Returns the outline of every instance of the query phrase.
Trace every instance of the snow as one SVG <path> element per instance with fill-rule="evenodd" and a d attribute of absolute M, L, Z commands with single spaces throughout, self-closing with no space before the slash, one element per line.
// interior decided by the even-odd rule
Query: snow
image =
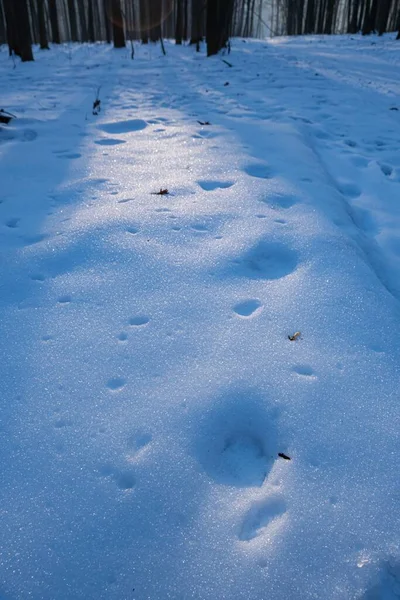
<path fill-rule="evenodd" d="M 228 64 L 168 43 L 166 58 L 157 47 L 137 47 L 133 62 L 129 50 L 116 51 L 103 45 L 69 45 L 36 54 L 36 62 L 12 65 L 3 46 L 0 52 L 1 105 L 19 117 L 0 131 L 1 324 L 1 477 L 0 599 L 179 600 L 394 599 L 400 597 L 399 502 L 398 469 L 399 443 L 400 158 L 399 45 L 390 34 L 381 38 L 337 37 L 279 38 L 266 41 L 234 40 Z M 91 107 L 100 85 L 101 113 L 93 117 Z"/>

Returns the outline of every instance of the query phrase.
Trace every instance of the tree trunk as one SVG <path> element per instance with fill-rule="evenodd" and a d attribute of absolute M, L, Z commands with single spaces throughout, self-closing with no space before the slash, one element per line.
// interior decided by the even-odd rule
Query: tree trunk
<path fill-rule="evenodd" d="M 149 26 L 148 11 L 148 7 L 147 0 L 139 0 L 140 22 L 141 40 L 143 44 L 147 44 L 149 39 L 149 35 L 148 30 Z"/>
<path fill-rule="evenodd" d="M 188 0 L 183 0 L 183 26 L 182 39 L 187 42 L 188 36 Z"/>
<path fill-rule="evenodd" d="M 387 28 L 391 4 L 390 0 L 380 0 L 377 9 L 376 24 L 379 35 L 381 35 L 387 31 Z"/>
<path fill-rule="evenodd" d="M 202 41 L 203 33 L 201 25 L 202 21 L 203 11 L 202 0 L 192 0 L 191 7 L 191 35 L 190 44 L 194 44 L 198 45 Z"/>
<path fill-rule="evenodd" d="M 56 0 L 48 0 L 49 14 L 51 26 L 52 34 L 52 39 L 53 43 L 60 44 L 60 33 L 59 29 L 58 16 Z"/>
<path fill-rule="evenodd" d="M 44 9 L 44 0 L 37 0 L 38 26 L 39 24 L 39 37 L 40 49 L 49 49 L 46 29 L 46 25 Z"/>
<path fill-rule="evenodd" d="M 109 45 L 111 42 L 111 34 L 110 27 L 109 16 L 107 8 L 109 4 L 109 0 L 103 0 L 103 14 L 104 16 L 105 30 L 106 41 Z"/>
<path fill-rule="evenodd" d="M 93 4 L 93 0 L 88 0 L 88 15 L 87 24 L 88 40 L 89 42 L 93 43 L 95 42 L 94 17 Z"/>
<path fill-rule="evenodd" d="M 175 42 L 178 46 L 182 44 L 182 31 L 183 25 L 182 4 L 182 0 L 176 0 L 176 17 L 175 38 Z"/>
<path fill-rule="evenodd" d="M 152 0 L 149 6 L 150 26 L 149 37 L 151 42 L 156 42 L 160 40 L 161 36 L 161 31 L 162 9 L 162 0 Z"/>
<path fill-rule="evenodd" d="M 3 44 L 7 42 L 6 26 L 5 17 L 3 10 L 3 7 L 1 1 L 0 4 L 0 44 Z"/>
<path fill-rule="evenodd" d="M 85 4 L 83 0 L 79 0 L 78 3 L 79 12 L 80 32 L 80 41 L 86 42 L 89 41 L 88 34 L 87 23 L 85 9 Z"/>
<path fill-rule="evenodd" d="M 125 38 L 123 26 L 122 13 L 120 0 L 112 0 L 112 16 L 113 30 L 114 48 L 120 48 L 125 47 Z"/>
<path fill-rule="evenodd" d="M 227 46 L 233 16 L 234 0 L 207 0 L 207 20 L 206 29 L 207 51 L 207 55 L 210 56 L 218 53 L 218 51 Z"/>
<path fill-rule="evenodd" d="M 305 24 L 305 31 L 304 29 L 305 34 L 310 34 L 314 33 L 315 27 L 315 7 L 314 0 L 308 0 L 307 5 Z"/>
<path fill-rule="evenodd" d="M 7 27 L 7 36 L 10 54 L 14 53 L 20 57 L 22 62 L 34 61 L 32 52 L 31 39 L 30 24 L 27 0 L 5 0 L 4 4 Z"/>
<path fill-rule="evenodd" d="M 72 42 L 77 42 L 78 40 L 78 33 L 76 13 L 75 0 L 68 0 L 68 11 L 70 30 L 70 38 Z"/>

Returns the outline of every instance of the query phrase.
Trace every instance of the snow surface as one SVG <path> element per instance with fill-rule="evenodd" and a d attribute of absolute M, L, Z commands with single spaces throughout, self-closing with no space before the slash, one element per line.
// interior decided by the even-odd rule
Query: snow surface
<path fill-rule="evenodd" d="M 134 62 L 128 50 L 116 51 L 104 45 L 62 47 L 36 53 L 36 63 L 12 64 L 4 47 L 0 50 L 1 106 L 20 117 L 0 130 L 1 372 L 0 600 L 187 600 L 348 600 L 400 599 L 399 378 L 400 338 L 400 45 L 393 37 L 339 37 L 234 41 L 229 63 L 168 44 L 165 58 L 157 47 L 137 48 Z M 98 85 L 103 108 L 99 116 L 91 115 Z M 154 195 L 163 187 L 170 195 Z"/>

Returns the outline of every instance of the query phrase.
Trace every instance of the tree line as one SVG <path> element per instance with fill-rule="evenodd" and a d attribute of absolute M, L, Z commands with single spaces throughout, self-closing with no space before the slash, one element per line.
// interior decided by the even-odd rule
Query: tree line
<path fill-rule="evenodd" d="M 18 55 L 24 61 L 33 60 L 32 44 L 39 44 L 41 49 L 49 49 L 49 43 L 58 44 L 69 41 L 76 42 L 112 42 L 116 48 L 124 47 L 128 41 L 140 40 L 144 44 L 160 42 L 165 38 L 175 39 L 176 44 L 188 43 L 194 45 L 199 51 L 201 42 L 205 40 L 208 56 L 228 47 L 230 37 L 261 37 L 266 34 L 266 28 L 273 35 L 302 35 L 306 34 L 361 33 L 365 35 L 374 32 L 381 34 L 388 31 L 398 31 L 400 36 L 400 0 L 0 0 L 0 44 L 8 44 L 10 54 Z"/>
<path fill-rule="evenodd" d="M 272 11 L 272 27 L 276 33 L 290 35 L 321 34 L 348 33 L 354 34 L 359 33 L 366 35 L 373 33 L 381 35 L 386 32 L 398 31 L 397 39 L 400 39 L 400 0 L 273 0 Z"/>

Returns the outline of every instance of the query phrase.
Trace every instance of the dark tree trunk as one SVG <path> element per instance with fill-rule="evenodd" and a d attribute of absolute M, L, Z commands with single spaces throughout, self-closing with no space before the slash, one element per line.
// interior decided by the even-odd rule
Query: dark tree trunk
<path fill-rule="evenodd" d="M 56 0 L 48 0 L 49 14 L 51 26 L 52 34 L 52 39 L 53 43 L 60 44 L 60 33 L 59 29 L 58 16 Z"/>
<path fill-rule="evenodd" d="M 188 0 L 183 0 L 183 27 L 182 38 L 185 42 L 188 38 Z"/>
<path fill-rule="evenodd" d="M 89 42 L 94 43 L 96 38 L 95 37 L 95 31 L 94 27 L 95 27 L 94 19 L 93 0 L 88 0 L 88 17 L 87 21 L 88 25 L 87 29 L 88 35 L 88 40 Z"/>
<path fill-rule="evenodd" d="M 358 25 L 359 5 L 358 0 L 353 0 L 352 4 L 351 15 L 347 30 L 349 34 L 350 33 L 357 33 L 358 29 Z M 350 10 L 349 8 L 349 12 L 350 14 Z"/>
<path fill-rule="evenodd" d="M 305 26 L 305 34 L 310 34 L 314 33 L 315 27 L 315 5 L 314 0 L 308 0 L 306 13 Z"/>
<path fill-rule="evenodd" d="M 4 15 L 2 3 L 0 1 L 0 44 L 3 44 L 7 42 L 6 28 L 5 15 Z"/>
<path fill-rule="evenodd" d="M 23 62 L 34 61 L 32 51 L 29 14 L 27 0 L 5 0 L 4 5 L 7 27 L 7 38 L 10 54 L 14 53 L 19 56 Z"/>
<path fill-rule="evenodd" d="M 376 25 L 379 35 L 381 35 L 387 31 L 388 20 L 391 7 L 391 0 L 380 0 L 377 8 Z"/>
<path fill-rule="evenodd" d="M 331 34 L 332 32 L 333 21 L 335 6 L 335 0 L 327 0 L 326 13 L 325 17 L 324 32 L 326 34 Z"/>
<path fill-rule="evenodd" d="M 372 0 L 367 2 L 368 3 L 366 8 L 362 30 L 362 35 L 368 35 L 374 32 L 376 24 L 377 4 L 377 0 Z"/>
<path fill-rule="evenodd" d="M 123 26 L 122 13 L 120 0 L 112 0 L 112 16 L 113 30 L 114 48 L 120 48 L 125 47 L 125 38 Z"/>
<path fill-rule="evenodd" d="M 196 44 L 197 47 L 202 40 L 203 36 L 202 20 L 204 9 L 203 11 L 203 7 L 202 0 L 192 0 L 191 7 L 191 35 L 190 44 Z"/>
<path fill-rule="evenodd" d="M 76 13 L 75 0 L 68 0 L 68 11 L 70 30 L 70 38 L 72 42 L 77 42 L 78 40 L 78 33 Z"/>
<path fill-rule="evenodd" d="M 140 22 L 141 40 L 143 44 L 147 44 L 149 40 L 149 28 L 148 7 L 147 0 L 139 0 Z"/>
<path fill-rule="evenodd" d="M 106 41 L 107 43 L 111 43 L 111 35 L 109 18 L 109 14 L 107 9 L 109 4 L 109 0 L 103 0 L 103 10 L 105 26 L 105 31 Z"/>
<path fill-rule="evenodd" d="M 151 42 L 156 42 L 160 40 L 161 36 L 161 31 L 162 9 L 162 0 L 152 0 L 149 6 L 150 26 L 149 36 Z"/>
<path fill-rule="evenodd" d="M 79 10 L 80 34 L 80 41 L 86 42 L 89 41 L 86 17 L 85 8 L 85 4 L 83 0 L 79 0 L 78 4 Z"/>
<path fill-rule="evenodd" d="M 182 4 L 182 0 L 176 0 L 176 18 L 175 37 L 175 41 L 177 45 L 181 45 L 182 43 L 182 33 L 183 23 Z"/>
<path fill-rule="evenodd" d="M 39 27 L 39 37 L 40 49 L 49 49 L 47 34 L 46 28 L 46 24 L 44 8 L 44 0 L 37 0 L 38 25 Z"/>
<path fill-rule="evenodd" d="M 229 33 L 231 26 L 233 15 L 234 0 L 207 0 L 207 19 L 206 28 L 207 50 L 207 55 L 210 56 L 218 53 L 218 51 L 227 45 L 229 38 Z"/>

